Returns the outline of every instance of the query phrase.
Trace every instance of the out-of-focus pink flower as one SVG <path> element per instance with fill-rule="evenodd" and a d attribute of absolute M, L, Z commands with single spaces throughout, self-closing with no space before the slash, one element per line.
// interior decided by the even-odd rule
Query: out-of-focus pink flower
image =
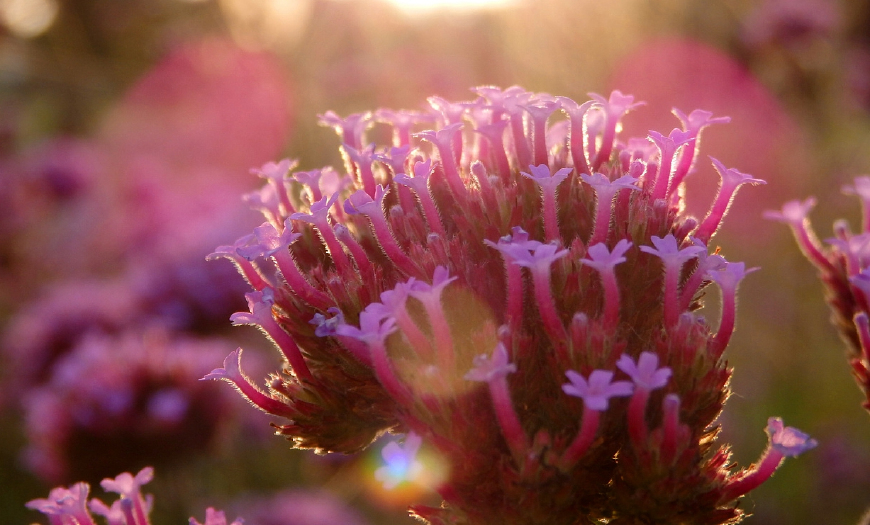
<path fill-rule="evenodd" d="M 366 525 L 366 520 L 336 497 L 325 491 L 299 490 L 287 490 L 268 497 L 256 497 L 239 501 L 233 508 L 238 510 L 239 515 L 244 516 L 246 525 Z"/>
<path fill-rule="evenodd" d="M 746 19 L 742 35 L 744 42 L 749 46 L 776 45 L 787 47 L 794 47 L 806 43 L 814 38 L 825 38 L 835 32 L 840 24 L 840 14 L 837 3 L 826 0 L 765 0 Z"/>
<path fill-rule="evenodd" d="M 226 400 L 197 381 L 217 357 L 226 353 L 230 345 L 223 341 L 174 336 L 161 328 L 142 331 L 132 331 L 116 336 L 93 334 L 80 340 L 75 348 L 59 359 L 46 383 L 21 393 L 29 444 L 24 453 L 26 465 L 42 478 L 52 482 L 62 482 L 81 478 L 95 480 L 128 465 L 171 462 L 208 449 L 209 443 L 226 419 L 228 407 Z"/>

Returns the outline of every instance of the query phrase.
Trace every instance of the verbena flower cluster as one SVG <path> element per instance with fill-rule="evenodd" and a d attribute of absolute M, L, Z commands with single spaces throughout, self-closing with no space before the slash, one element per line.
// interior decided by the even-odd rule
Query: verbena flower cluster
<path fill-rule="evenodd" d="M 141 494 L 141 488 L 153 479 L 153 469 L 147 466 L 135 475 L 125 472 L 114 478 L 108 478 L 101 481 L 101 486 L 105 491 L 120 494 L 119 498 L 109 505 L 96 498 L 88 500 L 90 486 L 83 481 L 67 487 L 57 487 L 51 491 L 48 498 L 32 500 L 26 504 L 28 508 L 39 511 L 48 516 L 50 525 L 96 525 L 93 515 L 101 516 L 108 525 L 150 525 L 149 515 L 153 504 L 153 497 Z M 189 525 L 227 525 L 227 521 L 223 512 L 209 507 L 206 511 L 205 521 L 201 523 L 191 517 Z M 243 520 L 237 519 L 228 525 L 243 525 Z"/>
<path fill-rule="evenodd" d="M 343 172 L 330 167 L 298 172 L 294 161 L 271 162 L 254 171 L 268 182 L 245 199 L 267 217 L 263 225 L 208 257 L 231 259 L 254 290 L 246 295 L 250 311 L 233 314 L 233 324 L 257 326 L 280 351 L 285 363 L 261 388 L 242 373 L 240 348 L 203 379 L 227 380 L 257 408 L 284 420 L 274 426 L 298 448 L 343 453 L 362 451 L 383 433 L 405 434 L 405 443 L 384 448 L 387 465 L 374 473 L 387 487 L 401 483 L 402 471 L 425 468 L 413 455 L 425 448 L 441 459 L 447 473 L 435 488 L 444 500 L 439 508 L 415 504 L 410 513 L 431 524 L 721 524 L 741 521 L 740 498 L 768 479 L 784 459 L 816 446 L 814 439 L 772 417 L 767 423 L 770 445 L 755 465 L 739 470 L 731 463 L 728 447 L 717 443 L 717 419 L 730 392 L 725 351 L 735 326 L 737 287 L 750 269 L 707 249 L 740 185 L 764 182 L 710 159 L 722 180 L 718 195 L 700 220 L 685 213 L 683 181 L 695 171 L 702 129 L 730 120 L 699 110 L 675 113 L 683 128 L 624 141 L 618 138 L 621 117 L 641 104 L 617 91 L 579 104 L 569 98 L 487 86 L 475 88 L 476 100 L 456 103 L 432 96 L 428 111 L 379 111 L 341 117 L 327 111 L 320 122 L 336 130 L 342 142 Z M 704 289 L 713 282 L 721 289 L 722 314 L 715 328 L 700 314 Z M 392 130 L 392 145 L 379 147 L 365 140 L 373 125 Z"/>
<path fill-rule="evenodd" d="M 860 233 L 853 233 L 847 222 L 841 219 L 834 224 L 834 237 L 825 240 L 827 246 L 822 245 L 812 228 L 808 216 L 817 201 L 812 197 L 802 201 L 791 201 L 783 205 L 781 211 L 767 211 L 765 217 L 780 221 L 790 226 L 800 248 L 809 261 L 816 267 L 826 291 L 826 298 L 832 313 L 832 322 L 847 345 L 853 374 L 865 397 L 862 406 L 870 412 L 870 316 L 870 233 L 870 177 L 864 176 L 855 178 L 853 185 L 843 187 L 843 193 L 855 195 L 862 201 L 863 216 Z"/>

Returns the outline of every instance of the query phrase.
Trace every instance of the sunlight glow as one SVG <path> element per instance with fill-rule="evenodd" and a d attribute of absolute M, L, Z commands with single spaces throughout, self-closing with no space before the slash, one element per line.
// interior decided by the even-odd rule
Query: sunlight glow
<path fill-rule="evenodd" d="M 15 35 L 22 38 L 33 38 L 45 32 L 53 23 L 58 13 L 59 6 L 56 0 L 1 0 L 0 5 L 0 21 Z"/>
<path fill-rule="evenodd" d="M 442 9 L 459 10 L 468 11 L 486 9 L 495 9 L 506 8 L 516 4 L 518 0 L 387 0 L 392 4 L 404 11 L 412 14 Z"/>

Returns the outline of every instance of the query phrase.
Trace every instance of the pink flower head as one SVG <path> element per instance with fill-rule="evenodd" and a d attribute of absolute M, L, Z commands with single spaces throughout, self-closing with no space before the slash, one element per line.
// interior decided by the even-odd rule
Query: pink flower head
<path fill-rule="evenodd" d="M 570 382 L 562 385 L 562 390 L 569 395 L 582 398 L 584 402 L 584 406 L 592 410 L 601 411 L 607 410 L 609 399 L 613 397 L 631 396 L 635 385 L 628 381 L 612 381 L 614 372 L 604 370 L 593 370 L 590 375 L 588 381 L 580 374 L 572 370 L 567 370 L 566 375 Z"/>
<path fill-rule="evenodd" d="M 617 362 L 617 367 L 631 377 L 637 388 L 651 391 L 665 386 L 672 374 L 672 370 L 668 367 L 658 367 L 659 358 L 657 354 L 645 351 L 640 354 L 637 363 L 629 356 L 624 353 Z"/>

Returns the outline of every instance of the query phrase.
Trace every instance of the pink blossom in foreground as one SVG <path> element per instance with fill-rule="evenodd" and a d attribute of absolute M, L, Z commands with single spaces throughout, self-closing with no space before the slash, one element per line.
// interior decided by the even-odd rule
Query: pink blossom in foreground
<path fill-rule="evenodd" d="M 379 119 L 377 125 L 394 126 L 394 145 L 372 146 L 366 139 L 375 115 L 395 115 L 384 110 L 341 117 L 330 112 L 320 118 L 339 135 L 348 186 L 325 202 L 300 199 L 309 183 L 288 173 L 283 195 L 270 195 L 266 224 L 232 246 L 220 247 L 257 291 L 248 295 L 251 311 L 234 314 L 234 322 L 257 323 L 286 359 L 263 389 L 240 372 L 238 351 L 206 378 L 227 381 L 259 409 L 284 420 L 275 427 L 298 448 L 347 453 L 362 451 L 384 432 L 408 435 L 406 442 L 383 450 L 387 464 L 377 471 L 381 481 L 392 484 L 391 467 L 409 467 L 421 442 L 447 465 L 447 476 L 437 488 L 444 501 L 440 507 L 412 506 L 412 514 L 432 524 L 483 524 L 573 523 L 594 520 L 623 525 L 654 523 L 735 523 L 741 519 L 740 498 L 771 475 L 782 457 L 759 468 L 736 469 L 726 446 L 715 444 L 716 420 L 729 394 L 730 371 L 721 355 L 735 326 L 728 299 L 717 331 L 700 314 L 704 288 L 714 279 L 731 298 L 746 267 L 709 253 L 706 243 L 717 231 L 740 182 L 762 182 L 714 160 L 723 188 L 703 221 L 685 212 L 683 180 L 698 158 L 700 128 L 728 120 L 706 112 L 678 113 L 684 128 L 625 141 L 618 136 L 623 115 L 639 103 L 620 92 L 579 104 L 564 97 L 489 86 L 474 89 L 478 99 L 456 103 L 433 96 L 431 113 Z M 774 453 L 792 456 L 809 448 L 810 438 L 793 429 L 773 432 Z M 274 280 L 255 274 L 268 267 Z"/>

